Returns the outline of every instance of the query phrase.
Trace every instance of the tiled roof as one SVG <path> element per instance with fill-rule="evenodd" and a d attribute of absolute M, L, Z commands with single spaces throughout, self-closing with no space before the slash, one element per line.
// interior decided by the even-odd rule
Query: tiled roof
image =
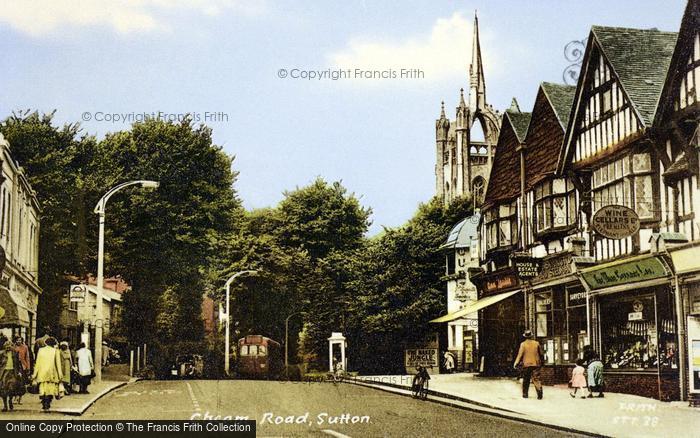
<path fill-rule="evenodd" d="M 518 138 L 521 142 L 524 141 L 530 121 L 531 115 L 530 113 L 526 113 L 507 110 L 505 113 L 510 119 L 513 127 Z"/>
<path fill-rule="evenodd" d="M 506 115 L 503 119 L 487 189 L 484 201 L 483 208 L 487 208 L 501 201 L 510 200 L 518 196 L 520 192 L 520 163 L 518 147 L 524 139 L 530 119 L 530 113 L 524 113 L 513 111 L 506 111 Z"/>
<path fill-rule="evenodd" d="M 532 114 L 532 119 L 529 126 L 526 141 L 527 148 L 525 157 L 526 177 L 526 188 L 529 189 L 548 175 L 556 171 L 556 167 L 564 140 L 565 131 L 574 96 L 575 87 L 548 83 L 542 83 L 538 92 Z"/>
<path fill-rule="evenodd" d="M 552 106 L 563 128 L 566 129 L 571 112 L 575 95 L 576 87 L 567 85 L 543 82 L 541 86 Z"/>
<path fill-rule="evenodd" d="M 664 32 L 654 29 L 648 30 L 612 27 L 593 26 L 591 32 L 600 45 L 605 56 L 618 76 L 622 86 L 638 111 L 645 125 L 650 126 L 653 120 L 664 83 L 677 38 L 677 32 Z"/>

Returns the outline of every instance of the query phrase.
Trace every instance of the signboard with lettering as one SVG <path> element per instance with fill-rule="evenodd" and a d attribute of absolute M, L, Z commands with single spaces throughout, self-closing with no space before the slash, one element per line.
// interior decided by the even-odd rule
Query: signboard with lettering
<path fill-rule="evenodd" d="M 628 315 L 628 320 L 631 321 L 636 321 L 643 320 L 643 312 L 639 311 L 641 312 L 630 312 Z"/>
<path fill-rule="evenodd" d="M 70 290 L 69 296 L 70 302 L 84 302 L 87 292 L 87 287 L 84 285 L 71 285 Z"/>
<path fill-rule="evenodd" d="M 484 281 L 484 291 L 488 293 L 495 292 L 503 290 L 512 288 L 518 285 L 518 280 L 516 276 L 512 273 L 508 273 L 490 278 Z"/>
<path fill-rule="evenodd" d="M 415 368 L 419 366 L 428 367 L 438 367 L 438 349 L 434 348 L 426 348 L 422 349 L 409 349 L 405 350 L 405 368 Z"/>
<path fill-rule="evenodd" d="M 477 295 L 476 288 L 469 280 L 465 279 L 461 279 L 457 281 L 455 292 L 455 300 L 462 302 L 465 302 L 471 300 L 477 300 Z"/>
<path fill-rule="evenodd" d="M 577 290 L 572 290 L 568 291 L 568 306 L 570 307 L 582 305 L 585 305 L 586 301 L 586 292 L 579 289 L 575 289 Z"/>
<path fill-rule="evenodd" d="M 512 259 L 515 270 L 518 278 L 523 279 L 531 279 L 538 276 L 541 271 L 542 267 L 542 260 L 540 259 L 528 256 L 513 256 Z"/>
<path fill-rule="evenodd" d="M 626 238 L 636 233 L 640 229 L 639 218 L 636 212 L 628 207 L 620 205 L 609 205 L 601 208 L 595 213 L 592 219 L 592 227 L 594 231 L 604 237 L 617 240 Z"/>
<path fill-rule="evenodd" d="M 668 275 L 665 265 L 657 257 L 648 257 L 643 259 L 617 264 L 612 266 L 595 269 L 581 271 L 582 278 L 589 286 L 593 290 L 624 284 L 650 280 L 664 277 Z"/>

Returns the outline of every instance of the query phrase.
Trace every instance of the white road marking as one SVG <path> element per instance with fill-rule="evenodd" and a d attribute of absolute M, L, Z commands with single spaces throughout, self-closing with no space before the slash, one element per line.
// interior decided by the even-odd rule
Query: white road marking
<path fill-rule="evenodd" d="M 187 382 L 188 391 L 195 411 L 201 411 L 200 405 L 199 404 L 194 394 L 191 384 Z"/>
<path fill-rule="evenodd" d="M 333 436 L 337 438 L 352 438 L 347 435 L 328 429 L 325 429 L 321 431 L 329 435 Z"/>

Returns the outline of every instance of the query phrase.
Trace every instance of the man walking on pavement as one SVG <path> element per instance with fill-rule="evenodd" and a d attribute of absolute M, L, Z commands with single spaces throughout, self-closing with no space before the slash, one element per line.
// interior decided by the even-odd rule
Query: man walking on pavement
<path fill-rule="evenodd" d="M 529 387 L 531 379 L 535 387 L 538 399 L 543 399 L 543 393 L 541 379 L 541 368 L 543 361 L 543 353 L 542 348 L 538 341 L 533 339 L 532 330 L 526 330 L 523 334 L 524 340 L 520 345 L 518 353 L 514 363 L 516 369 L 521 361 L 523 366 L 523 375 L 522 390 L 523 398 L 528 398 Z"/>

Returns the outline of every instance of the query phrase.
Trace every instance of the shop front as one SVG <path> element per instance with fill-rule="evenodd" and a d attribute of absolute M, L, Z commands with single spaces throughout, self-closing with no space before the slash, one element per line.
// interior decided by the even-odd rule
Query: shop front
<path fill-rule="evenodd" d="M 570 378 L 570 372 L 576 360 L 583 357 L 584 347 L 589 344 L 587 294 L 579 279 L 575 274 L 577 269 L 593 264 L 588 257 L 578 257 L 568 251 L 545 257 L 542 261 L 542 268 L 540 274 L 532 279 L 527 288 L 529 326 L 542 346 L 545 354 L 542 376 L 544 384 L 558 384 L 567 383 Z"/>
<path fill-rule="evenodd" d="M 681 392 L 682 399 L 689 400 L 691 406 L 700 407 L 700 244 L 696 243 L 680 246 L 669 251 L 676 276 L 675 285 L 679 297 L 677 306 L 680 317 L 678 321 L 680 326 L 679 363 L 682 377 Z"/>
<path fill-rule="evenodd" d="M 514 376 L 513 363 L 526 326 L 525 319 L 525 302 L 520 283 L 516 274 L 512 268 L 507 268 L 493 273 L 487 273 L 470 271 L 470 279 L 477 286 L 479 295 L 479 302 L 488 304 L 479 309 L 479 369 L 481 374 L 485 376 Z"/>
<path fill-rule="evenodd" d="M 593 347 L 600 355 L 606 370 L 605 379 L 607 391 L 633 394 L 667 401 L 680 399 L 678 351 L 679 341 L 673 291 L 672 272 L 667 259 L 657 255 L 642 255 L 581 270 L 581 277 L 590 295 L 591 330 L 593 337 Z"/>

